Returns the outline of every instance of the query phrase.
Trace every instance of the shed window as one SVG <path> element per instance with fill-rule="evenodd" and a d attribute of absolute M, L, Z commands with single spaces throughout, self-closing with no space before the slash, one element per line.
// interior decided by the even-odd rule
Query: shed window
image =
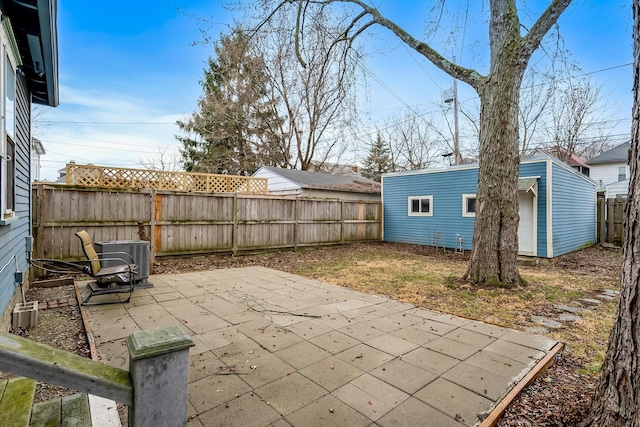
<path fill-rule="evenodd" d="M 408 216 L 432 216 L 433 202 L 433 196 L 418 196 L 414 197 L 409 197 L 408 210 Z"/>
<path fill-rule="evenodd" d="M 476 200 L 477 202 L 476 194 L 462 194 L 462 217 L 476 217 Z"/>

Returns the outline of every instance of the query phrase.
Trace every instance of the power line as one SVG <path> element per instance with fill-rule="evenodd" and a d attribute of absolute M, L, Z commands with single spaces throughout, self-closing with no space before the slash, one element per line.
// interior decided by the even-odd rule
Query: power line
<path fill-rule="evenodd" d="M 99 150 L 113 150 L 113 147 L 109 146 L 104 146 L 84 144 L 78 144 L 66 142 L 50 140 L 42 140 L 43 142 L 48 143 L 59 144 L 65 146 L 73 146 L 78 147 L 89 148 Z M 118 151 L 124 151 L 137 153 L 150 154 L 156 154 L 156 151 L 146 151 L 142 150 L 128 149 L 118 148 Z M 132 144 L 120 143 L 111 143 L 114 145 L 122 145 L 129 146 Z"/>
<path fill-rule="evenodd" d="M 50 124 L 81 124 L 104 125 L 176 125 L 176 122 L 111 122 L 89 121 L 67 121 L 45 120 L 36 120 L 35 123 Z"/>

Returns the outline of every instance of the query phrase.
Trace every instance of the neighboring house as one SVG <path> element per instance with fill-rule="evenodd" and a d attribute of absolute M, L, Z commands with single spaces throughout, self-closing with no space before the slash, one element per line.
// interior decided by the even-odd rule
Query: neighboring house
<path fill-rule="evenodd" d="M 0 329 L 8 329 L 11 303 L 17 301 L 15 278 L 16 269 L 24 273 L 28 270 L 27 253 L 31 240 L 31 103 L 54 107 L 58 105 L 58 62 L 56 17 L 57 13 L 57 0 L 1 0 L 0 5 L 0 98 L 0 118 L 0 181 L 1 185 L 0 208 L 0 303 L 0 313 L 5 313 L 0 320 Z"/>
<path fill-rule="evenodd" d="M 452 248 L 471 249 L 475 218 L 478 175 L 478 165 L 462 165 L 441 169 L 432 169 L 384 174 L 382 178 L 383 210 L 383 240 Z M 523 255 L 552 258 L 596 243 L 596 187 L 594 182 L 555 157 L 549 156 L 522 159 L 518 184 L 520 222 L 518 231 L 519 253 Z"/>
<path fill-rule="evenodd" d="M 66 176 L 67 174 L 67 169 L 65 164 L 65 167 L 61 168 L 57 171 L 59 176 L 58 177 L 55 182 L 55 183 L 66 184 L 67 182 Z M 72 164 L 75 164 L 75 161 L 72 160 L 68 163 Z"/>
<path fill-rule="evenodd" d="M 45 155 L 46 152 L 42 143 L 38 138 L 32 138 L 31 157 L 31 180 L 32 182 L 40 180 L 41 162 L 41 156 Z"/>
<path fill-rule="evenodd" d="M 348 176 L 352 175 L 356 175 L 360 176 L 359 169 L 357 165 L 351 165 L 331 163 L 326 162 L 321 164 L 312 161 L 308 169 L 309 171 L 314 172 L 328 173 L 334 175 L 344 175 Z"/>
<path fill-rule="evenodd" d="M 590 177 L 590 168 L 585 160 L 581 157 L 574 153 L 572 153 L 565 162 L 574 169 L 583 174 Z M 528 157 L 533 157 L 541 155 L 551 155 L 557 158 L 562 160 L 566 158 L 567 150 L 559 146 L 555 146 L 547 149 L 537 149 L 532 152 Z"/>
<path fill-rule="evenodd" d="M 349 176 L 335 175 L 323 173 L 279 168 L 266 166 L 262 166 L 253 175 L 254 177 L 267 178 L 269 194 L 284 195 L 297 195 L 315 198 L 329 198 L 347 200 L 358 200 L 375 201 L 380 200 L 381 187 L 379 183 L 354 175 Z"/>
<path fill-rule="evenodd" d="M 598 192 L 606 198 L 626 197 L 628 193 L 629 180 L 630 176 L 629 157 L 630 142 L 626 142 L 595 157 L 587 162 L 591 169 L 591 177 L 598 185 Z"/>

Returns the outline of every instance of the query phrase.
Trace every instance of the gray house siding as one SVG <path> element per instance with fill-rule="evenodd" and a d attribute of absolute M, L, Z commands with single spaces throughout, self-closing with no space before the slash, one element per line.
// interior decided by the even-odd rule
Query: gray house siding
<path fill-rule="evenodd" d="M 552 167 L 552 202 L 553 256 L 557 256 L 577 250 L 596 243 L 596 186 L 594 182 L 583 179 L 576 179 L 572 172 L 559 165 L 554 163 Z"/>
<path fill-rule="evenodd" d="M 10 302 L 15 290 L 14 274 L 16 266 L 15 262 L 10 260 L 14 255 L 17 260 L 18 269 L 24 273 L 28 268 L 25 239 L 30 233 L 30 105 L 28 92 L 24 78 L 18 75 L 16 93 L 16 196 L 16 212 L 17 220 L 7 225 L 0 225 L 0 247 L 4 249 L 0 254 L 0 268 L 8 263 L 9 264 L 0 275 L 0 313 L 4 312 Z"/>

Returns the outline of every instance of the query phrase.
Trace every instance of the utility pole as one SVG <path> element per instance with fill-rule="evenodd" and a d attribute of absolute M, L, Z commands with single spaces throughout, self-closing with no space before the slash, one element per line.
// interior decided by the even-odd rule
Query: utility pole
<path fill-rule="evenodd" d="M 460 152 L 459 137 L 459 120 L 458 113 L 459 107 L 458 100 L 457 81 L 454 77 L 453 82 L 453 94 L 451 97 L 449 91 L 445 91 L 445 97 L 444 102 L 448 104 L 453 102 L 454 116 L 454 153 L 451 153 L 454 155 L 453 164 L 458 165 L 462 164 L 462 157 Z M 453 56 L 453 62 L 457 61 L 456 60 L 455 56 Z"/>
<path fill-rule="evenodd" d="M 458 165 L 462 164 L 462 157 L 460 152 L 459 137 L 459 129 L 458 108 L 459 110 L 458 102 L 457 81 L 454 77 L 453 82 L 453 91 L 454 113 L 454 146 L 455 160 L 455 164 Z M 455 57 L 453 59 L 455 62 Z"/>

